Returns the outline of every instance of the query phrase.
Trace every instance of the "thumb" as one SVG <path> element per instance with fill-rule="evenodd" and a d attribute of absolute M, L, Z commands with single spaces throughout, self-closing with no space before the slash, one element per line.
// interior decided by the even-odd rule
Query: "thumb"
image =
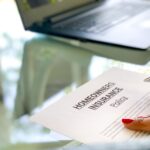
<path fill-rule="evenodd" d="M 150 132 L 150 116 L 147 116 L 143 117 L 145 116 L 141 116 L 134 119 L 128 118 L 124 118 L 123 117 L 122 122 L 126 128 L 133 130 L 142 131 L 146 131 Z"/>

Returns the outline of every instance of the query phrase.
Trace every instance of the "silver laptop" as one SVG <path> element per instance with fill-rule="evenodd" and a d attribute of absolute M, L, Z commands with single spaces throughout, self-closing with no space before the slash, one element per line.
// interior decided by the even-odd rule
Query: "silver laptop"
<path fill-rule="evenodd" d="M 126 47 L 138 50 L 145 51 L 149 48 L 150 44 L 150 0 L 16 0 L 19 11 L 25 28 L 27 30 L 63 37 L 80 40 L 85 42 L 100 43 L 106 45 L 113 45 L 121 47 Z"/>

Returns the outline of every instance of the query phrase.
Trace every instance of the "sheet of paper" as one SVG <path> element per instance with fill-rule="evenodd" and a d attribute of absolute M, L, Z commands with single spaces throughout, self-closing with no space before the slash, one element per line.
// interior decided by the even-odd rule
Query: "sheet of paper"
<path fill-rule="evenodd" d="M 55 103 L 50 105 L 45 109 L 31 117 L 32 121 L 39 123 L 48 128 L 58 132 L 74 139 L 83 143 L 90 144 L 94 143 L 114 141 L 133 140 L 137 138 L 150 137 L 150 134 L 142 132 L 138 132 L 132 131 L 125 129 L 120 120 L 125 117 L 134 117 L 142 115 L 150 115 L 150 78 L 146 75 L 128 71 L 115 68 L 111 69 L 95 79 L 85 84 L 80 87 L 75 91 L 64 97 Z"/>

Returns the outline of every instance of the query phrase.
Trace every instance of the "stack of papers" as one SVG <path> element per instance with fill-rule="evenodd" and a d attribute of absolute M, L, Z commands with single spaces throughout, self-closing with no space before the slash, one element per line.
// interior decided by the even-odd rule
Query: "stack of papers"
<path fill-rule="evenodd" d="M 71 138 L 83 143 L 90 144 L 104 142 L 110 142 L 115 141 L 115 142 L 127 140 L 132 140 L 140 138 L 150 137 L 150 134 L 143 132 L 132 131 L 125 128 L 121 122 L 121 119 L 126 117 L 131 118 L 150 114 L 150 79 L 148 75 L 128 71 L 116 68 L 112 68 L 95 79 L 88 82 L 80 87 L 75 91 L 67 95 L 58 101 L 52 104 L 45 109 L 31 117 L 32 121 L 39 123 L 46 127 L 50 129 L 58 132 Z"/>

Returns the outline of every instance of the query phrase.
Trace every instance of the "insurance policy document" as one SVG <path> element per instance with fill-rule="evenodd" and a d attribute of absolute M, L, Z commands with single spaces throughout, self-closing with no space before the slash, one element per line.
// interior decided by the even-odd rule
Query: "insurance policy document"
<path fill-rule="evenodd" d="M 48 128 L 55 131 L 72 138 L 83 143 L 89 144 L 103 142 L 116 141 L 133 140 L 139 138 L 150 137 L 150 134 L 142 132 L 138 132 L 132 131 L 125 129 L 122 123 L 121 124 L 121 119 L 126 117 L 133 118 L 142 115 L 150 115 L 150 77 L 147 75 L 137 73 L 119 69 L 115 68 L 112 68 L 95 79 L 88 82 L 80 87 L 75 91 L 67 95 L 58 101 L 52 104 L 45 109 L 31 117 L 32 121 L 39 123 Z"/>

